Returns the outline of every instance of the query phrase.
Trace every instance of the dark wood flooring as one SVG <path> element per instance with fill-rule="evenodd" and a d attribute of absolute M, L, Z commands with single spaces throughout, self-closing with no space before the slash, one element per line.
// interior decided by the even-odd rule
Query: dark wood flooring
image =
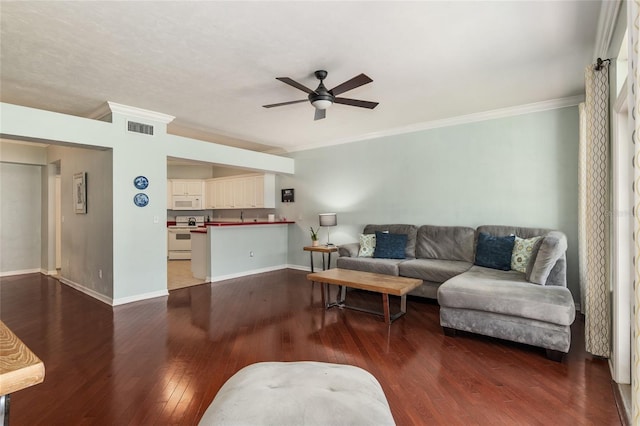
<path fill-rule="evenodd" d="M 35 274 L 0 278 L 0 318 L 45 362 L 46 374 L 44 383 L 11 395 L 10 425 L 195 425 L 223 383 L 241 368 L 254 362 L 310 360 L 357 365 L 371 372 L 380 381 L 398 425 L 619 425 L 607 361 L 593 358 L 584 351 L 582 319 L 574 323 L 572 348 L 561 364 L 546 359 L 542 349 L 469 334 L 445 337 L 439 325 L 439 308 L 435 301 L 409 298 L 407 315 L 388 327 L 380 318 L 356 311 L 320 308 L 320 286 L 307 283 L 304 272 L 287 270 L 172 291 L 169 296 L 112 308 L 46 276 Z M 379 295 L 350 291 L 349 302 L 379 308 Z"/>

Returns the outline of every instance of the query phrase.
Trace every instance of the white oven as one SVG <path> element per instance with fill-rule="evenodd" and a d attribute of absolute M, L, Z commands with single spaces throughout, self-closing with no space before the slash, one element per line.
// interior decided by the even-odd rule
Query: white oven
<path fill-rule="evenodd" d="M 168 260 L 184 260 L 191 259 L 191 230 L 204 225 L 204 217 L 202 216 L 189 217 L 185 216 L 178 216 L 176 219 L 176 225 L 170 226 L 168 228 Z"/>
<path fill-rule="evenodd" d="M 191 259 L 191 228 L 169 227 L 168 232 L 168 257 L 170 260 L 181 259 Z"/>

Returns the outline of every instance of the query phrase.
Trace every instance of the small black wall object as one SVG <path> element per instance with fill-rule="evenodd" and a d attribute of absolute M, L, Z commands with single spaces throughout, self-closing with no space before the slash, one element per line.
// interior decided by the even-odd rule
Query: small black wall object
<path fill-rule="evenodd" d="M 281 201 L 284 203 L 293 203 L 294 201 L 294 190 L 295 189 L 292 188 L 288 189 L 282 189 L 281 192 Z"/>

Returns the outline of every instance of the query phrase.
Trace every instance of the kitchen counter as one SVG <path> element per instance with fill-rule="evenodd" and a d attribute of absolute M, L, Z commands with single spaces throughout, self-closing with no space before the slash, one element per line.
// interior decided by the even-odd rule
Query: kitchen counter
<path fill-rule="evenodd" d="M 272 222 L 266 221 L 247 221 L 243 222 L 206 222 L 204 227 L 200 227 L 196 229 L 191 230 L 192 233 L 207 233 L 206 227 L 212 226 L 213 227 L 241 226 L 266 225 L 294 224 L 294 221 L 276 221 Z"/>

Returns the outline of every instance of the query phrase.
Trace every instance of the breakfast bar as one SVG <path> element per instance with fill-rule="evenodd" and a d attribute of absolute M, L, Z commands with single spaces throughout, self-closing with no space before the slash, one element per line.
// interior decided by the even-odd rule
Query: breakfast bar
<path fill-rule="evenodd" d="M 192 235 L 192 272 L 195 277 L 210 282 L 219 281 L 236 277 L 284 268 L 287 264 L 288 230 L 288 225 L 296 223 L 292 221 L 251 221 L 239 222 L 208 222 L 206 226 L 191 231 Z"/>

